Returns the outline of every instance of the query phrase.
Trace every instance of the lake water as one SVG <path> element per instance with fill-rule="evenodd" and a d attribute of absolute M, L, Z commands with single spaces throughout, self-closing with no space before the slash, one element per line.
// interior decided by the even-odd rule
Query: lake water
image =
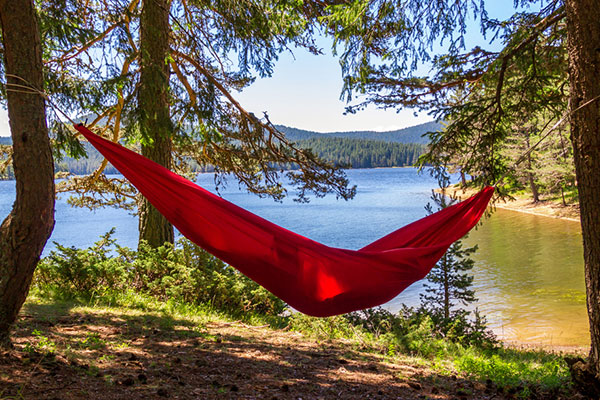
<path fill-rule="evenodd" d="M 474 257 L 477 262 L 474 270 L 476 294 L 479 299 L 477 306 L 488 319 L 489 324 L 503 340 L 558 346 L 585 345 L 589 344 L 585 297 L 581 237 L 579 223 L 502 210 L 498 210 L 465 240 L 468 245 L 479 244 L 479 250 Z M 428 203 L 432 188 L 436 187 L 436 181 L 426 174 L 419 175 L 413 168 L 385 168 L 381 169 L 348 170 L 348 177 L 358 188 L 356 199 L 346 202 L 331 196 L 320 199 L 314 199 L 308 204 L 297 204 L 290 199 L 279 203 L 240 191 L 235 183 L 220 192 L 224 198 L 288 229 L 331 246 L 358 249 L 384 235 L 425 215 L 424 206 Z M 116 236 L 122 246 L 137 247 L 137 220 L 126 211 L 117 209 L 104 209 L 93 211 L 69 207 L 63 194 L 56 205 L 56 225 L 45 254 L 53 248 L 52 240 L 67 246 L 88 247 L 112 227 L 116 227 Z M 423 282 L 416 282 L 385 307 L 396 311 L 402 304 L 417 305 Z M 14 200 L 14 181 L 0 181 L 0 219 L 8 214 Z M 214 189 L 212 174 L 200 174 L 198 183 L 209 190 Z"/>

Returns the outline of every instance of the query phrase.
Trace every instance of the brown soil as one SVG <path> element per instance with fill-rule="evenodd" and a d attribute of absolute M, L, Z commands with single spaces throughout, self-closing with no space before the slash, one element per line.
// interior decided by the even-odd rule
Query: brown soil
<path fill-rule="evenodd" d="M 114 313 L 109 309 L 103 312 L 60 309 L 37 304 L 28 306 L 14 333 L 14 349 L 0 353 L 0 399 L 9 399 L 305 399 L 505 399 L 513 396 L 490 383 L 480 383 L 462 376 L 439 373 L 411 358 L 387 358 L 341 341 L 321 342 L 306 338 L 297 333 L 223 322 L 191 323 L 188 317 L 180 319 L 157 313 Z M 554 399 L 565 395 L 552 394 Z"/>

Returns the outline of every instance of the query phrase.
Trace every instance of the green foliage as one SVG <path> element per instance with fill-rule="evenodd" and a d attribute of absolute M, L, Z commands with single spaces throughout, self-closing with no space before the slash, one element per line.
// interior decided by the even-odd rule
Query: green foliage
<path fill-rule="evenodd" d="M 428 316 L 433 324 L 432 328 L 440 334 L 454 342 L 466 344 L 474 344 L 480 346 L 493 344 L 495 340 L 492 333 L 487 330 L 485 318 L 481 316 L 477 310 L 473 312 L 461 308 L 469 305 L 476 301 L 475 292 L 472 288 L 473 282 L 473 276 L 468 273 L 474 267 L 474 260 L 469 257 L 477 250 L 477 246 L 469 248 L 463 248 L 462 240 L 458 240 L 452 244 L 425 278 L 424 293 L 420 294 L 421 304 L 418 313 Z M 446 197 L 444 194 L 432 192 L 431 199 L 436 206 L 435 210 L 431 203 L 425 207 L 429 214 L 455 203 L 456 199 Z M 460 308 L 455 308 L 459 304 Z"/>
<path fill-rule="evenodd" d="M 482 380 L 490 380 L 502 387 L 517 389 L 521 397 L 529 398 L 534 390 L 540 388 L 544 390 L 559 388 L 570 383 L 570 373 L 564 360 L 560 355 L 531 351 L 521 351 L 503 348 L 480 352 L 469 348 L 455 360 L 455 364 L 458 370 Z"/>
<path fill-rule="evenodd" d="M 289 326 L 292 330 L 309 334 L 322 340 L 346 339 L 355 337 L 357 332 L 352 323 L 343 316 L 335 316 L 324 318 L 317 318 L 298 313 L 293 313 L 288 320 Z"/>
<path fill-rule="evenodd" d="M 169 23 L 159 35 L 168 39 L 169 50 L 165 58 L 166 69 L 172 71 L 161 92 L 168 100 L 169 134 L 173 144 L 174 167 L 181 174 L 190 173 L 191 169 L 213 167 L 220 185 L 229 174 L 235 176 L 250 192 L 279 199 L 286 195 L 287 187 L 281 183 L 287 177 L 295 186 L 298 199 L 305 202 L 311 193 L 319 197 L 329 193 L 345 199 L 352 198 L 355 193 L 342 170 L 316 157 L 313 153 L 290 142 L 265 118 L 261 119 L 244 109 L 232 94 L 251 84 L 257 76 L 270 76 L 280 53 L 295 47 L 317 54 L 321 53 L 314 41 L 312 20 L 322 12 L 324 5 L 292 1 L 182 1 L 167 2 Z M 124 133 L 132 141 L 152 145 L 140 124 L 144 117 L 154 115 L 147 102 L 141 100 L 138 95 L 147 85 L 141 82 L 142 60 L 148 53 L 143 50 L 154 43 L 141 43 L 141 3 L 117 0 L 88 1 L 84 4 L 71 0 L 40 0 L 36 4 L 40 10 L 46 76 L 45 89 L 56 105 L 69 115 L 90 115 L 90 125 L 102 126 L 102 133 L 117 141 Z M 124 202 L 121 190 L 123 184 L 106 185 L 97 179 L 78 179 L 73 177 L 62 188 L 73 191 L 82 201 L 71 201 L 75 205 L 121 205 L 131 208 L 131 202 Z M 53 124 L 55 143 L 75 159 L 83 153 L 73 136 L 61 130 L 60 124 Z M 298 163 L 298 169 L 291 172 L 282 171 L 279 164 Z"/>
<path fill-rule="evenodd" d="M 92 146 L 88 143 L 83 144 L 83 150 L 87 156 L 84 158 L 78 158 L 66 155 L 68 153 L 62 153 L 60 158 L 55 159 L 55 171 L 60 172 L 68 172 L 75 175 L 82 175 L 91 174 L 99 168 L 104 159 L 104 157 Z M 104 174 L 120 174 L 110 163 L 104 170 Z"/>
<path fill-rule="evenodd" d="M 455 313 L 449 320 L 441 321 L 423 308 L 416 309 L 404 307 L 397 314 L 378 308 L 351 313 L 344 316 L 353 326 L 354 339 L 368 345 L 389 356 L 407 354 L 441 363 L 440 367 L 444 370 L 450 367 L 467 374 L 476 379 L 490 382 L 505 391 L 527 399 L 531 394 L 557 390 L 570 383 L 570 376 L 566 364 L 560 355 L 531 351 L 518 350 L 501 347 L 489 332 L 477 312 L 475 321 L 470 321 L 464 312 Z M 314 328 L 314 324 L 304 324 L 310 333 Z"/>
<path fill-rule="evenodd" d="M 57 288 L 65 294 L 78 294 L 86 296 L 91 296 L 95 293 L 104 291 L 108 289 L 118 289 L 127 273 L 126 266 L 110 256 L 111 248 L 115 241 L 111 236 L 115 233 L 113 229 L 104 235 L 91 247 L 87 249 L 78 249 L 74 247 L 65 247 L 55 242 L 56 250 L 52 251 L 49 256 L 40 261 L 36 270 L 35 281 L 37 285 Z"/>
<path fill-rule="evenodd" d="M 102 349 L 106 347 L 105 341 L 101 339 L 100 335 L 96 332 L 88 332 L 85 337 L 78 342 L 78 345 L 80 348 L 92 350 L 98 350 Z"/>
<path fill-rule="evenodd" d="M 302 147 L 311 149 L 320 157 L 337 165 L 342 165 L 354 168 L 394 167 L 411 166 L 415 164 L 419 156 L 425 152 L 426 146 L 418 144 L 388 143 L 382 141 L 325 137 L 327 138 L 316 138 L 299 141 L 298 144 Z"/>
<path fill-rule="evenodd" d="M 476 184 L 492 184 L 503 175 L 510 184 L 517 182 L 522 187 L 530 182 L 538 185 L 543 194 L 563 196 L 574 184 L 571 149 L 562 132 L 551 136 L 531 153 L 533 161 L 521 158 L 566 111 L 568 92 L 565 10 L 564 1 L 518 1 L 514 3 L 515 13 L 502 21 L 488 17 L 485 2 L 460 1 L 452 2 L 426 2 L 410 0 L 397 7 L 390 1 L 359 0 L 330 7 L 322 20 L 335 35 L 336 45 L 340 52 L 345 85 L 344 96 L 350 100 L 355 94 L 366 100 L 350 106 L 352 112 L 372 104 L 384 108 L 404 109 L 410 107 L 429 111 L 437 120 L 445 121 L 445 128 L 429 133 L 429 150 L 420 160 L 420 165 L 433 165 L 439 177 L 451 170 L 459 171 L 472 177 Z M 466 37 L 477 24 L 487 40 L 470 49 L 466 47 Z M 525 131 L 532 138 L 529 144 L 523 139 Z"/>
<path fill-rule="evenodd" d="M 419 156 L 424 153 L 426 149 L 424 145 L 412 143 L 391 143 L 382 141 L 353 138 L 327 137 L 315 137 L 310 139 L 303 139 L 296 142 L 300 147 L 310 149 L 321 158 L 334 164 L 347 166 L 355 168 L 397 167 L 414 165 L 417 161 Z M 91 174 L 98 169 L 104 159 L 97 150 L 87 143 L 81 149 L 87 154 L 87 158 L 77 158 L 66 155 L 71 153 L 60 152 L 60 157 L 55 158 L 55 171 L 79 175 Z M 81 207 L 94 204 L 88 200 L 84 200 L 84 195 L 70 199 L 71 204 Z M 205 166 L 201 168 L 197 163 L 189 167 L 191 171 L 214 171 L 214 166 Z M 120 174 L 110 163 L 104 170 L 104 174 Z M 4 179 L 14 179 L 11 166 L 5 172 Z M 117 187 L 105 187 L 105 191 L 119 191 Z M 96 180 L 96 187 L 101 188 L 100 181 Z M 63 191 L 67 188 L 60 185 L 59 190 Z M 2 151 L 0 146 L 0 163 L 2 159 Z M 102 204 L 111 205 L 106 199 Z M 352 132 L 361 135 L 364 132 Z M 297 167 L 290 164 L 291 168 Z M 70 185 L 68 189 L 73 189 Z"/>
<path fill-rule="evenodd" d="M 452 244 L 435 266 L 426 277 L 425 292 L 420 295 L 422 305 L 435 314 L 439 313 L 448 319 L 452 313 L 452 308 L 459 302 L 466 306 L 476 301 L 475 292 L 471 289 L 473 280 L 473 276 L 466 273 L 473 268 L 474 262 L 469 256 L 477 251 L 477 246 L 469 248 L 464 248 L 460 240 Z"/>
<path fill-rule="evenodd" d="M 46 355 L 53 355 L 56 350 L 56 343 L 38 329 L 34 329 L 31 334 L 37 339 L 33 342 L 26 343 L 25 347 L 25 351 L 32 353 L 39 352 Z"/>
<path fill-rule="evenodd" d="M 64 297 L 82 297 L 105 296 L 110 293 L 132 289 L 165 301 L 169 300 L 189 304 L 208 304 L 214 308 L 237 314 L 251 312 L 277 315 L 285 309 L 285 304 L 257 284 L 187 240 L 180 240 L 178 248 L 168 244 L 154 249 L 142 242 L 138 251 L 116 245 L 111 231 L 92 247 L 85 249 L 69 248 L 56 244 L 58 248 L 40 262 L 35 277 L 35 285 L 40 289 L 53 292 Z"/>

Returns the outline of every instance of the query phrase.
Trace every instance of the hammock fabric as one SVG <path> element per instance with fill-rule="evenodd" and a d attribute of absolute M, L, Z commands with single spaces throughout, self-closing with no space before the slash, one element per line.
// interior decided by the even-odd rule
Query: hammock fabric
<path fill-rule="evenodd" d="M 411 284 L 425 277 L 453 242 L 459 239 L 478 223 L 493 193 L 493 187 L 488 187 L 469 199 L 421 219 L 393 232 L 357 251 L 329 247 L 280 227 L 215 195 L 161 166 L 130 150 L 96 135 L 82 125 L 75 125 L 76 129 L 156 207 L 184 236 L 249 277 L 297 310 L 309 315 L 324 317 L 376 306 L 391 300 Z"/>

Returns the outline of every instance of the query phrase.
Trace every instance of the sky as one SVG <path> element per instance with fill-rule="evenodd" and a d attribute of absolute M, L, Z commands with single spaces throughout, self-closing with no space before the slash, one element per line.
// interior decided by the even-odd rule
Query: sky
<path fill-rule="evenodd" d="M 329 42 L 321 40 L 322 48 L 329 54 L 316 56 L 304 51 L 295 51 L 293 55 L 288 52 L 282 53 L 275 67 L 273 77 L 260 79 L 240 93 L 233 93 L 243 107 L 261 117 L 266 110 L 272 123 L 320 132 L 366 130 L 375 130 L 379 131 L 394 130 L 433 120 L 425 114 L 416 117 L 413 110 L 404 110 L 399 113 L 393 110 L 381 110 L 370 108 L 357 114 L 344 115 L 345 103 L 339 99 L 342 86 L 342 81 L 339 63 L 331 54 Z M 6 112 L 3 108 L 0 112 L 0 136 L 9 136 L 8 120 Z"/>
<path fill-rule="evenodd" d="M 273 77 L 259 80 L 238 95 L 241 104 L 258 116 L 263 116 L 263 110 L 267 112 L 272 122 L 302 129 L 321 132 L 367 130 L 384 131 L 402 128 L 433 120 L 426 114 L 422 113 L 415 117 L 413 110 L 403 110 L 398 113 L 394 110 L 383 110 L 372 107 L 355 114 L 343 115 L 346 103 L 340 100 L 341 89 L 343 84 L 338 60 L 331 55 L 329 41 L 321 40 L 319 44 L 327 54 L 319 56 L 297 52 L 293 56 L 288 53 L 283 53 L 276 65 Z"/>
<path fill-rule="evenodd" d="M 319 132 L 369 130 L 381 131 L 394 130 L 430 121 L 431 117 L 425 113 L 416 113 L 411 108 L 398 111 L 391 109 L 383 110 L 372 107 L 355 114 L 344 115 L 345 103 L 339 99 L 342 86 L 341 72 L 338 60 L 331 55 L 330 44 L 327 40 L 321 39 L 319 43 L 326 55 L 316 56 L 304 51 L 295 51 L 293 55 L 289 53 L 283 53 L 275 66 L 273 76 L 259 80 L 235 96 L 246 109 L 261 117 L 266 110 L 272 123 Z M 514 12 L 511 1 L 488 1 L 487 7 L 491 17 L 505 18 Z M 487 43 L 476 26 L 472 26 L 467 37 L 467 48 Z M 0 108 L 0 136 L 10 136 L 6 111 Z"/>

